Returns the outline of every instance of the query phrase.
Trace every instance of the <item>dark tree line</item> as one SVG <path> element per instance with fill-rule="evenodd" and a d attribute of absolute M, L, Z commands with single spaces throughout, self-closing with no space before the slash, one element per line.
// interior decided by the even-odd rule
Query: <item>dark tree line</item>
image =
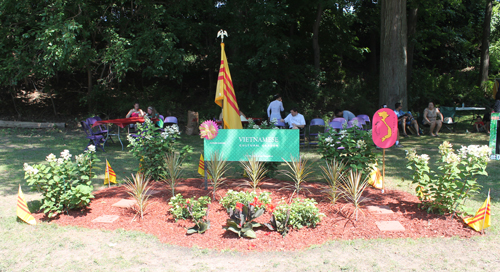
<path fill-rule="evenodd" d="M 182 114 L 189 110 L 199 111 L 202 117 L 216 116 L 220 110 L 213 103 L 220 56 L 220 46 L 215 33 L 224 28 L 230 35 L 225 41 L 227 54 L 238 100 L 242 111 L 251 116 L 262 117 L 273 93 L 282 93 L 286 109 L 297 107 L 309 117 L 327 113 L 335 108 L 347 108 L 356 113 L 372 113 L 382 103 L 401 101 L 411 109 L 421 110 L 428 100 L 435 100 L 438 104 L 467 103 L 481 103 L 489 94 L 479 85 L 491 74 L 498 73 L 488 68 L 489 42 L 498 40 L 495 29 L 490 39 L 490 21 L 497 22 L 493 8 L 497 2 L 473 0 L 406 1 L 402 0 L 356 1 L 322 0 L 302 1 L 254 0 L 211 1 L 207 0 L 161 1 L 62 1 L 0 0 L 0 100 L 3 115 L 15 116 L 99 114 L 110 117 L 117 117 L 125 114 L 134 101 L 155 106 L 162 114 Z"/>

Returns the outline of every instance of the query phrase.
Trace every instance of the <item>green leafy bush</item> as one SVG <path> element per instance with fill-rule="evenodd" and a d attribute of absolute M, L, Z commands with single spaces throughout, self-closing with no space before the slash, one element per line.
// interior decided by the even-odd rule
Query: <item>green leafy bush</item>
<path fill-rule="evenodd" d="M 439 147 L 439 151 L 441 155 L 441 164 L 438 168 L 441 173 L 436 173 L 430 169 L 429 164 L 430 157 L 427 154 L 417 155 L 415 149 L 407 150 L 407 157 L 408 162 L 407 167 L 414 171 L 412 178 L 412 183 L 416 185 L 415 191 L 423 206 L 429 212 L 437 212 L 441 213 L 463 211 L 463 202 L 468 198 L 479 190 L 480 186 L 477 182 L 477 175 L 487 175 L 486 169 L 491 151 L 488 146 L 480 146 L 476 145 L 464 146 L 456 154 L 449 142 L 445 141 Z"/>
<path fill-rule="evenodd" d="M 315 227 L 321 220 L 321 218 L 325 216 L 323 213 L 320 213 L 317 207 L 317 202 L 313 199 L 306 198 L 302 200 L 297 198 L 296 197 L 291 204 L 281 203 L 277 206 L 273 214 L 276 221 L 281 222 L 286 222 L 287 215 L 289 210 L 289 216 L 288 223 L 292 228 L 299 229 L 305 226 L 311 227 Z"/>
<path fill-rule="evenodd" d="M 230 210 L 235 208 L 237 203 L 250 203 L 256 197 L 264 204 L 271 204 L 271 192 L 263 192 L 259 195 L 254 192 L 248 192 L 228 190 L 225 197 L 220 200 L 220 204 L 229 212 Z"/>
<path fill-rule="evenodd" d="M 371 131 L 360 130 L 355 124 L 353 127 L 344 129 L 339 132 L 331 128 L 328 132 L 319 135 L 319 142 L 318 147 L 323 159 L 329 160 L 344 161 L 348 167 L 357 170 L 363 170 L 376 163 L 377 160 L 375 151 L 375 146 L 372 139 Z"/>
<path fill-rule="evenodd" d="M 157 126 L 155 126 L 149 118 L 145 117 L 145 122 L 142 124 L 138 123 L 137 128 L 139 137 L 126 136 L 129 142 L 128 147 L 130 148 L 129 152 L 140 161 L 139 171 L 151 176 L 152 179 L 157 180 L 161 177 L 165 168 L 164 154 L 175 152 L 175 148 L 174 146 L 176 139 L 180 138 L 180 132 L 177 125 L 167 126 L 162 133 Z M 182 158 L 187 153 L 191 152 L 192 148 L 190 146 L 186 146 L 179 151 Z"/>
<path fill-rule="evenodd" d="M 24 163 L 25 178 L 34 191 L 42 192 L 42 204 L 41 208 L 48 217 L 52 217 L 64 211 L 68 212 L 71 209 L 82 208 L 88 205 L 94 196 L 92 194 L 93 188 L 91 180 L 94 176 L 92 172 L 95 163 L 100 161 L 95 154 L 95 146 L 90 145 L 87 151 L 81 154 L 76 156 L 74 162 L 71 158 L 72 156 L 68 150 L 63 150 L 59 159 L 52 153 L 45 158 L 49 165 L 43 164 L 36 164 L 32 166 Z"/>
<path fill-rule="evenodd" d="M 253 201 L 245 204 L 241 203 L 236 203 L 236 207 L 229 210 L 230 217 L 227 221 L 227 226 L 223 228 L 230 231 L 236 233 L 240 237 L 250 238 L 255 239 L 256 235 L 253 229 L 262 225 L 252 220 L 257 218 L 263 214 L 265 210 L 264 203 L 260 202 L 256 196 Z"/>
<path fill-rule="evenodd" d="M 196 220 L 200 220 L 207 214 L 208 205 L 210 202 L 210 198 L 207 196 L 202 196 L 197 199 L 193 198 L 185 199 L 181 194 L 177 194 L 177 195 L 171 198 L 168 204 L 172 207 L 169 210 L 176 220 L 181 219 L 186 219 L 191 218 L 196 221 Z M 188 210 L 188 206 L 189 206 L 191 210 Z"/>

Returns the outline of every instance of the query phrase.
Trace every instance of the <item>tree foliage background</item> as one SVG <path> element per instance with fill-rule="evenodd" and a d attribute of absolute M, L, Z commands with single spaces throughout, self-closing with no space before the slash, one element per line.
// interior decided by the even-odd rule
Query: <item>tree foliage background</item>
<path fill-rule="evenodd" d="M 220 40 L 215 39 L 218 29 L 227 29 L 226 51 L 240 108 L 248 116 L 263 117 L 273 94 L 282 94 L 286 111 L 295 106 L 309 118 L 326 114 L 336 108 L 348 109 L 356 113 L 373 113 L 380 105 L 378 98 L 380 35 L 380 4 L 373 1 L 313 0 L 309 1 L 293 0 L 229 0 L 217 1 L 205 0 L 139 1 L 0 0 L 0 93 L 1 115 L 17 118 L 27 117 L 34 118 L 96 114 L 109 118 L 123 117 L 136 100 L 144 107 L 154 105 L 162 115 L 181 115 L 190 110 L 198 111 L 203 118 L 217 117 L 220 110 L 213 102 L 220 59 Z M 412 55 L 408 75 L 408 108 L 420 112 L 430 100 L 442 105 L 465 104 L 489 105 L 491 92 L 478 86 L 481 41 L 486 0 L 408 0 L 407 12 L 418 10 L 418 17 L 407 25 L 416 30 L 408 35 L 408 48 Z M 500 19 L 499 6 L 494 2 L 492 22 L 490 75 L 493 79 L 500 69 Z"/>

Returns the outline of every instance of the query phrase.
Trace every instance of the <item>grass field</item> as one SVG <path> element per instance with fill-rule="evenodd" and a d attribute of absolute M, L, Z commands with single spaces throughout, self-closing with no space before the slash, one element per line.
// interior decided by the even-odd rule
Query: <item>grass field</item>
<path fill-rule="evenodd" d="M 461 271 L 500 271 L 500 241 L 496 216 L 499 210 L 498 203 L 500 197 L 498 180 L 500 169 L 498 160 L 490 162 L 487 169 L 489 176 L 478 178 L 479 183 L 484 186 L 481 193 L 465 204 L 470 208 L 477 209 L 486 198 L 487 191 L 491 188 L 492 204 L 492 226 L 485 235 L 471 239 L 450 238 L 432 239 L 400 239 L 335 241 L 322 245 L 316 245 L 307 250 L 296 252 L 274 252 L 270 253 L 219 251 L 196 248 L 184 248 L 161 243 L 153 236 L 138 232 L 118 230 L 112 232 L 71 227 L 62 227 L 49 223 L 41 223 L 34 227 L 16 221 L 15 209 L 18 185 L 22 184 L 28 202 L 40 199 L 39 194 L 30 191 L 24 180 L 23 163 L 41 163 L 50 152 L 58 155 L 63 149 L 69 149 L 74 156 L 83 151 L 86 143 L 79 130 L 46 130 L 2 129 L 0 135 L 0 271 L 100 271 L 104 270 L 121 271 L 315 271 Z M 431 155 L 431 163 L 437 160 L 439 144 L 446 139 L 456 146 L 475 144 L 487 145 L 487 134 L 442 133 L 440 138 L 427 137 L 411 137 L 402 139 L 402 144 L 409 148 L 416 148 L 418 153 L 425 153 Z M 413 192 L 413 188 L 409 185 L 410 171 L 406 169 L 405 148 L 392 148 L 387 150 L 386 179 L 389 188 Z M 121 180 L 135 171 L 138 163 L 126 149 L 122 151 L 118 143 L 107 145 L 105 153 L 97 152 L 102 162 L 107 158 Z M 199 155 L 202 150 L 202 142 L 198 136 L 184 136 L 178 144 L 191 144 L 195 150 L 187 164 L 186 177 L 196 177 Z M 311 181 L 321 181 L 321 176 L 318 166 L 322 162 L 315 148 L 303 148 L 300 153 L 306 154 L 314 165 L 315 173 Z M 94 182 L 95 189 L 101 188 L 104 172 L 102 168 Z M 235 164 L 229 175 L 233 177 L 241 177 L 239 165 Z M 277 178 L 286 179 L 283 175 Z"/>

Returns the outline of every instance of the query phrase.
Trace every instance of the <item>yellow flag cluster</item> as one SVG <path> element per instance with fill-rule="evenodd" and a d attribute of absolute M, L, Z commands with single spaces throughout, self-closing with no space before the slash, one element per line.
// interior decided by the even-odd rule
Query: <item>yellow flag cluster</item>
<path fill-rule="evenodd" d="M 115 173 L 111 167 L 108 161 L 106 159 L 106 165 L 105 174 L 104 183 L 105 185 L 111 183 L 117 183 L 116 180 L 116 175 Z"/>
<path fill-rule="evenodd" d="M 222 107 L 223 117 L 224 129 L 242 129 L 242 124 L 241 122 L 239 109 L 234 89 L 224 48 L 224 43 L 221 43 L 221 61 L 218 79 L 215 99 L 215 103 Z"/>
<path fill-rule="evenodd" d="M 205 168 L 203 154 L 201 154 L 200 157 L 199 163 L 198 172 L 201 176 L 205 176 L 205 171 L 204 173 Z"/>
<path fill-rule="evenodd" d="M 28 208 L 23 194 L 21 189 L 21 185 L 19 185 L 18 199 L 17 202 L 17 216 L 22 220 L 31 225 L 36 225 L 36 221 L 34 217 L 31 214 Z"/>
<path fill-rule="evenodd" d="M 488 193 L 488 196 L 484 203 L 476 213 L 474 217 L 464 219 L 465 224 L 466 223 L 476 231 L 480 231 L 486 228 L 490 227 L 491 223 L 490 222 L 490 213 L 491 215 L 490 208 L 491 204 L 490 203 L 490 196 Z"/>
<path fill-rule="evenodd" d="M 379 169 L 375 167 L 375 169 L 370 173 L 370 177 L 369 178 L 368 183 L 375 188 L 380 189 L 384 188 L 383 187 L 383 179 L 382 174 L 381 174 Z"/>

